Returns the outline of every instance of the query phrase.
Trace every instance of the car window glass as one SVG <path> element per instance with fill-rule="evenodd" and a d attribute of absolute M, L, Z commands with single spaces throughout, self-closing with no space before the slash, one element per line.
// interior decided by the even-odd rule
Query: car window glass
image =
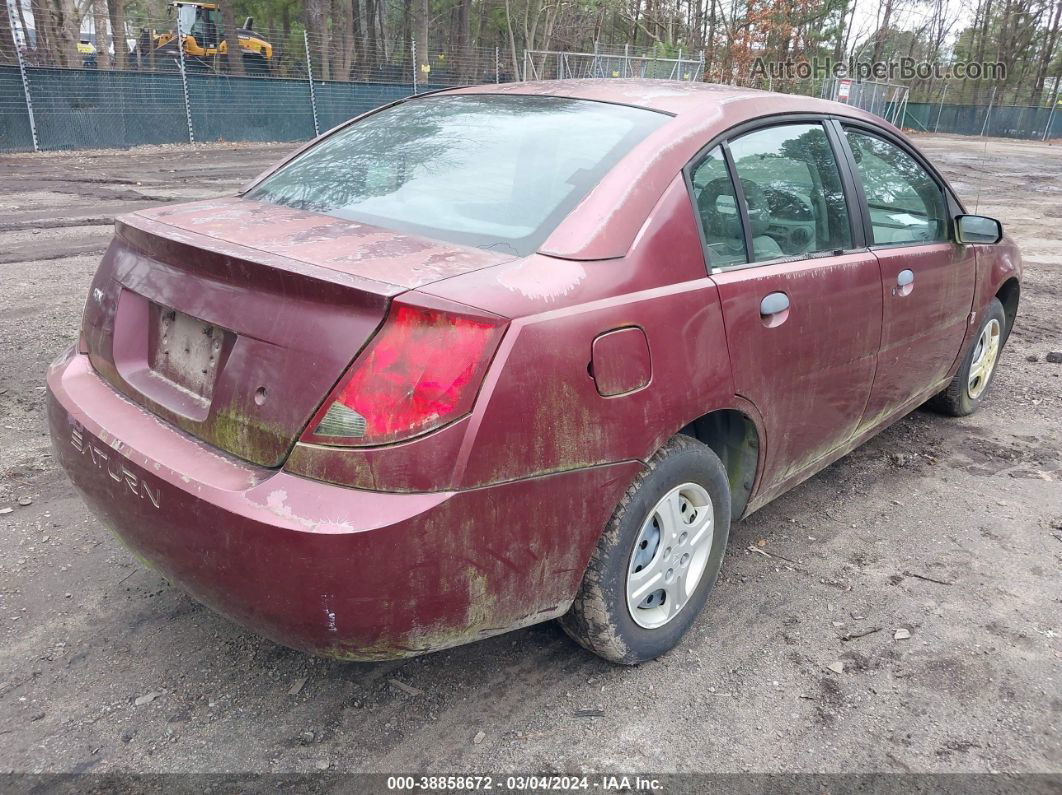
<path fill-rule="evenodd" d="M 820 123 L 775 126 L 750 133 L 731 142 L 730 148 L 747 203 L 753 246 L 752 262 L 851 248 L 851 234 L 848 211 L 842 187 L 838 166 L 825 131 Z"/>
<path fill-rule="evenodd" d="M 708 257 L 708 265 L 713 268 L 747 262 L 746 249 L 732 182 L 721 149 L 717 147 L 710 151 L 701 163 L 694 169 L 691 179 L 699 218 L 704 234 Z"/>
<path fill-rule="evenodd" d="M 943 194 L 939 185 L 915 159 L 898 147 L 878 137 L 847 129 L 846 134 L 861 179 L 869 210 L 873 233 L 873 244 L 888 244 L 942 241 L 947 239 L 947 217 Z"/>
<path fill-rule="evenodd" d="M 634 107 L 555 97 L 470 95 L 429 97 L 408 101 L 371 115 L 327 137 L 276 171 L 246 197 L 444 240 L 524 255 L 534 252 L 553 229 L 633 146 L 670 119 L 667 115 Z"/>

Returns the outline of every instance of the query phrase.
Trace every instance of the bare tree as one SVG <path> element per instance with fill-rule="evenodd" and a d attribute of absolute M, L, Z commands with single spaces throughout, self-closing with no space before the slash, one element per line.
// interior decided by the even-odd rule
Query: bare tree
<path fill-rule="evenodd" d="M 879 18 L 879 24 L 873 38 L 872 62 L 877 63 L 881 61 L 885 43 L 888 37 L 888 31 L 893 13 L 897 4 L 898 0 L 884 0 L 881 4 L 881 12 Z"/>
<path fill-rule="evenodd" d="M 428 30 L 430 19 L 430 0 L 413 0 L 412 6 L 413 18 L 413 34 L 416 47 L 416 63 L 414 67 L 417 71 L 418 81 L 427 82 L 430 76 L 431 65 L 428 50 Z"/>
<path fill-rule="evenodd" d="M 231 0 L 223 0 L 221 7 L 222 25 L 224 33 L 224 39 L 226 46 L 226 64 L 230 74 L 244 75 L 245 71 L 242 52 L 240 47 L 238 32 Z"/>
<path fill-rule="evenodd" d="M 109 37 L 107 31 L 105 0 L 92 0 L 91 7 L 94 35 L 94 44 L 96 52 L 96 64 L 98 69 L 106 69 L 110 66 L 108 50 Z"/>
<path fill-rule="evenodd" d="M 320 63 L 315 65 L 315 76 L 324 80 L 329 80 L 328 35 L 327 21 L 328 13 L 327 6 L 328 0 L 306 0 L 304 21 L 307 33 L 310 38 L 311 55 L 319 53 L 320 57 Z"/>
<path fill-rule="evenodd" d="M 353 7 L 351 0 L 332 0 L 331 70 L 332 78 L 340 80 L 349 80 L 353 58 L 353 30 L 354 26 Z"/>
<path fill-rule="evenodd" d="M 114 52 L 113 63 L 116 69 L 127 69 L 127 64 L 128 47 L 126 42 L 124 8 L 123 0 L 107 0 L 108 13 Z M 179 42 L 179 46 L 183 46 L 183 42 Z"/>
<path fill-rule="evenodd" d="M 1033 88 L 1030 98 L 1030 104 L 1035 105 L 1041 104 L 1048 71 L 1057 50 L 1060 38 L 1060 22 L 1062 22 L 1062 0 L 1054 0 L 1049 23 L 1044 35 L 1044 41 L 1040 48 Z M 1062 70 L 1062 62 L 1059 69 Z"/>
<path fill-rule="evenodd" d="M 17 58 L 15 50 L 15 43 L 13 33 L 13 27 L 9 15 L 9 8 L 6 0 L 0 0 L 0 63 L 9 64 L 14 63 Z"/>

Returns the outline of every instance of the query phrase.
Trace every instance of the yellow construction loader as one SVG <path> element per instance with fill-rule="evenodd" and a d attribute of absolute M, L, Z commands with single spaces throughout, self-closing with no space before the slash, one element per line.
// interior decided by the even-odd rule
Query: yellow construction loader
<path fill-rule="evenodd" d="M 228 48 L 222 21 L 222 16 L 218 3 L 193 0 L 177 0 L 171 4 L 176 12 L 184 42 L 184 57 L 204 65 L 214 62 L 215 67 L 224 69 Z M 239 45 L 245 70 L 251 74 L 269 71 L 273 56 L 272 44 L 252 31 L 253 18 L 247 17 L 243 26 L 237 29 Z M 154 57 L 176 57 L 178 53 L 177 31 L 153 32 Z"/>

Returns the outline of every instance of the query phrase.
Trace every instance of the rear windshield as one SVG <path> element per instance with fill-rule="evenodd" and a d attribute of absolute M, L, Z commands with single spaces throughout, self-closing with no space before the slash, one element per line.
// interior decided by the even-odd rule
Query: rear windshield
<path fill-rule="evenodd" d="M 430 97 L 407 102 L 379 112 L 332 135 L 287 164 L 248 193 L 247 197 L 453 242 L 525 255 L 534 251 L 562 219 L 626 152 L 669 118 L 665 115 L 644 109 L 568 98 L 484 95 Z"/>

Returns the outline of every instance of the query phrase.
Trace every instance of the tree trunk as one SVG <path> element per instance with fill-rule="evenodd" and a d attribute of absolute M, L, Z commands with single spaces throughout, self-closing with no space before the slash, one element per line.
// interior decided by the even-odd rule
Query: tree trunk
<path fill-rule="evenodd" d="M 367 35 L 365 44 L 367 53 L 367 67 L 375 72 L 380 62 L 380 49 L 379 40 L 377 34 L 377 0 L 365 0 L 366 20 L 366 31 Z"/>
<path fill-rule="evenodd" d="M 35 40 L 30 40 L 28 28 L 23 27 L 23 34 L 25 38 L 26 50 L 30 50 L 31 46 L 36 65 L 52 65 L 54 61 L 54 53 L 52 52 L 51 37 L 49 33 L 50 23 L 49 25 L 50 15 L 43 0 L 31 0 L 31 10 L 34 21 Z"/>
<path fill-rule="evenodd" d="M 471 0 L 460 0 L 457 7 L 456 30 L 457 51 L 460 62 L 456 71 L 461 83 L 470 82 L 476 70 L 473 60 L 471 28 Z"/>
<path fill-rule="evenodd" d="M 107 31 L 106 18 L 106 11 L 104 0 L 92 0 L 92 15 L 94 35 L 94 44 L 96 51 L 96 63 L 98 69 L 107 69 L 109 65 L 108 51 L 110 38 Z M 147 57 L 147 51 L 141 53 L 142 58 Z"/>
<path fill-rule="evenodd" d="M 6 0 L 3 0 L 0 4 L 0 62 L 11 64 L 15 63 L 17 59 L 13 29 L 9 15 L 9 8 Z"/>
<path fill-rule="evenodd" d="M 53 27 L 53 43 L 58 56 L 58 63 L 64 67 L 75 67 L 81 65 L 81 58 L 77 48 L 80 36 L 79 21 L 71 0 L 51 0 L 51 16 Z"/>
<path fill-rule="evenodd" d="M 416 64 L 418 84 L 422 85 L 429 82 L 430 77 L 431 61 L 428 50 L 428 29 L 430 18 L 430 0 L 414 0 L 413 11 L 414 39 L 416 43 Z"/>
<path fill-rule="evenodd" d="M 333 79 L 349 81 L 352 61 L 353 44 L 352 39 L 353 17 L 353 8 L 351 0 L 332 0 L 331 17 L 332 15 L 331 70 Z"/>
<path fill-rule="evenodd" d="M 885 0 L 882 7 L 883 14 L 881 22 L 874 35 L 874 45 L 872 53 L 872 62 L 877 63 L 881 61 L 885 43 L 888 37 L 888 30 L 895 3 L 895 0 Z"/>
<path fill-rule="evenodd" d="M 310 55 L 313 62 L 315 79 L 329 80 L 328 38 L 326 4 L 327 0 L 307 0 L 305 4 L 305 25 L 309 40 Z"/>
<path fill-rule="evenodd" d="M 984 58 L 987 33 L 990 22 L 992 7 L 992 0 L 985 0 L 983 15 L 978 33 L 978 43 L 976 53 L 974 59 L 977 62 L 983 62 Z"/>
<path fill-rule="evenodd" d="M 705 79 L 708 80 L 714 66 L 715 50 L 716 20 L 716 6 L 717 0 L 709 0 L 710 4 L 707 33 L 705 37 Z"/>
<path fill-rule="evenodd" d="M 521 74 L 516 42 L 513 25 L 510 0 L 505 0 L 505 14 L 508 38 L 513 68 L 514 79 L 520 79 Z"/>
<path fill-rule="evenodd" d="M 383 0 L 373 0 L 373 4 L 375 8 L 374 18 L 378 27 L 378 32 L 376 41 L 377 51 L 374 57 L 377 58 L 377 62 L 381 64 L 393 55 L 394 49 L 388 50 L 388 30 L 386 22 L 385 7 Z"/>
<path fill-rule="evenodd" d="M 108 13 L 113 45 L 113 62 L 115 69 L 127 69 L 127 58 L 128 50 L 126 42 L 123 0 L 107 0 Z M 183 42 L 178 43 L 183 47 Z"/>
<path fill-rule="evenodd" d="M 840 62 L 844 57 L 845 34 L 847 26 L 848 8 L 848 0 L 841 0 L 838 8 L 839 14 L 839 19 L 835 37 L 832 57 L 834 62 Z"/>
<path fill-rule="evenodd" d="M 361 80 L 365 79 L 366 73 L 365 34 L 363 27 L 363 20 L 360 0 L 348 0 L 351 6 L 352 22 L 351 32 L 353 64 L 357 75 L 356 79 Z"/>
<path fill-rule="evenodd" d="M 221 7 L 222 24 L 226 46 L 226 61 L 227 69 L 230 74 L 241 75 L 245 74 L 242 51 L 241 52 L 233 7 L 231 0 L 222 0 Z"/>
<path fill-rule="evenodd" d="M 1043 94 L 1048 71 L 1052 61 L 1052 57 L 1058 44 L 1060 35 L 1060 22 L 1062 22 L 1062 0 L 1055 0 L 1053 12 L 1049 26 L 1044 35 L 1044 42 L 1040 50 L 1040 55 L 1033 89 L 1030 104 L 1037 106 L 1042 102 Z"/>

